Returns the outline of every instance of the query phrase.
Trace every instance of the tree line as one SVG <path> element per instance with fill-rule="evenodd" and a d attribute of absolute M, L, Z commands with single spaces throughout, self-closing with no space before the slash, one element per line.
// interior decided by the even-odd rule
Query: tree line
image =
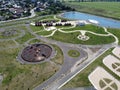
<path fill-rule="evenodd" d="M 68 0 L 71 2 L 75 1 L 78 2 L 120 2 L 120 0 Z M 65 0 L 61 0 L 63 1 Z"/>

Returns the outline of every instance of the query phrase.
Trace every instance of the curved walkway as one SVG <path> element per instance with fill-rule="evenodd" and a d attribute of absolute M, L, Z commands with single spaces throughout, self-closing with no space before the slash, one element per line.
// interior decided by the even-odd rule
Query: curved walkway
<path fill-rule="evenodd" d="M 113 34 L 109 32 L 108 32 L 107 28 L 103 27 L 104 31 L 108 34 L 100 34 L 90 31 L 84 30 L 80 30 L 67 31 L 61 30 L 64 29 L 70 29 L 76 27 L 75 23 L 72 27 L 66 28 L 61 28 L 53 30 L 53 31 L 50 35 L 46 35 L 45 37 L 49 37 L 54 35 L 57 30 L 63 33 L 68 33 L 81 32 L 82 34 L 82 31 L 84 31 L 86 34 L 86 32 L 99 36 L 111 36 L 115 38 L 115 42 L 114 43 L 118 44 L 119 41 L 117 37 Z M 44 30 L 46 30 L 45 26 L 43 24 Z M 55 17 L 55 16 L 54 15 L 54 17 Z"/>

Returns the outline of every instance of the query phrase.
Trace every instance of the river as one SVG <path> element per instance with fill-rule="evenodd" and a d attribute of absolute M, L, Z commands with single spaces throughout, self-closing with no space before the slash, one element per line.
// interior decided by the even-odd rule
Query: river
<path fill-rule="evenodd" d="M 112 19 L 99 16 L 89 14 L 77 12 L 66 12 L 60 16 L 64 17 L 62 18 L 65 18 L 75 20 L 88 20 L 89 19 L 98 21 L 100 26 L 108 27 L 113 28 L 120 28 L 120 21 L 118 20 L 116 20 Z"/>

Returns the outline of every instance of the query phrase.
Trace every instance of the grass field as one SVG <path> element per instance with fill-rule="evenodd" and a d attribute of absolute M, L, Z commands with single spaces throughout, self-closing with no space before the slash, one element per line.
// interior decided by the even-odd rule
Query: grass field
<path fill-rule="evenodd" d="M 111 36 L 99 36 L 88 33 L 85 34 L 90 37 L 90 39 L 86 41 L 79 40 L 77 37 L 79 34 L 80 36 L 80 32 L 68 33 L 62 33 L 58 31 L 56 31 L 56 33 L 52 36 L 49 38 L 56 40 L 69 43 L 78 44 L 89 45 L 93 45 L 106 44 L 114 42 L 116 40 Z"/>
<path fill-rule="evenodd" d="M 42 36 L 49 35 L 53 32 L 51 31 L 45 31 L 44 29 L 44 31 L 36 33 L 36 34 Z"/>
<path fill-rule="evenodd" d="M 17 56 L 19 51 L 21 50 L 22 45 L 17 48 L 9 49 L 7 49 L 1 50 L 1 48 L 8 48 L 4 46 L 6 45 L 10 45 L 15 46 L 9 41 L 5 42 L 4 40 L 1 44 L 0 42 L 0 71 L 1 75 L 5 76 L 4 77 L 2 84 L 0 84 L 0 90 L 31 90 L 36 86 L 43 82 L 52 76 L 59 68 L 57 65 L 53 64 L 52 64 L 49 62 L 47 62 L 39 64 L 20 64 L 16 59 Z M 58 52 L 54 58 L 53 62 L 57 63 L 57 60 L 60 60 L 59 57 L 63 58 L 58 46 L 54 47 L 58 49 L 55 50 Z M 63 59 L 60 61 L 58 61 L 59 63 L 63 63 Z M 37 40 L 36 40 L 34 41 L 39 41 Z"/>
<path fill-rule="evenodd" d="M 77 26 L 73 28 L 67 29 L 63 29 L 61 30 L 68 31 L 81 30 L 84 30 L 94 32 L 100 34 L 107 34 L 102 27 L 97 26 L 89 24 L 90 25 L 81 26 Z"/>
<path fill-rule="evenodd" d="M 21 37 L 16 39 L 16 42 L 19 44 L 18 47 L 14 41 L 15 40 L 4 41 L 0 41 L 0 73 L 3 77 L 3 80 L 1 84 L 0 85 L 0 90 L 31 90 L 35 87 L 49 78 L 60 68 L 55 64 L 51 64 L 50 62 L 47 62 L 39 64 L 34 64 L 36 65 L 30 64 L 21 64 L 21 63 L 17 61 L 16 57 L 18 56 L 19 51 L 23 48 L 25 43 L 30 39 L 31 39 L 31 41 L 27 43 L 32 44 L 37 42 L 41 42 L 41 40 L 35 39 L 32 40 L 32 38 L 35 38 L 28 30 L 25 26 L 21 25 L 17 26 L 15 26 L 7 27 L 6 29 L 24 30 L 25 34 L 25 35 Z M 57 48 L 56 51 L 58 52 L 54 58 L 53 62 L 57 62 L 61 64 L 63 63 L 63 59 L 60 62 L 60 59 L 64 57 L 62 55 L 59 49 L 60 48 L 56 46 L 55 48 Z M 15 36 L 11 36 L 12 39 Z M 12 47 L 14 48 L 9 48 Z M 62 57 L 60 58 L 58 57 Z M 58 59 L 59 61 L 57 61 Z"/>
<path fill-rule="evenodd" d="M 10 41 L 0 41 L 0 49 L 4 48 L 13 47 L 11 46 L 16 46 L 15 42 L 12 40 L 8 40 Z"/>
<path fill-rule="evenodd" d="M 3 33 L 5 32 L 0 32 L 0 39 L 2 39 L 13 38 L 18 36 L 22 33 L 20 32 L 22 31 L 16 30 L 16 34 L 11 35 L 7 36 L 6 37 Z M 10 31 L 10 30 L 9 29 L 9 31 Z"/>
<path fill-rule="evenodd" d="M 75 58 L 80 56 L 80 52 L 76 50 L 70 50 L 69 49 L 68 54 L 70 57 L 74 57 Z"/>
<path fill-rule="evenodd" d="M 31 24 L 30 28 L 34 31 L 33 32 L 41 31 L 45 31 L 44 30 L 43 26 L 33 26 Z"/>
<path fill-rule="evenodd" d="M 65 4 L 71 7 L 76 9 L 77 11 L 84 12 L 97 15 L 108 17 L 116 19 L 119 19 L 120 21 L 120 2 L 66 2 L 69 0 L 66 0 Z"/>
<path fill-rule="evenodd" d="M 64 61 L 63 62 L 64 58 L 63 53 L 61 49 L 56 45 L 52 45 L 54 48 L 57 54 L 53 59 L 50 59 L 53 61 L 57 64 L 62 65 Z"/>
<path fill-rule="evenodd" d="M 119 43 L 118 43 L 120 46 L 120 29 L 110 29 L 109 27 L 108 31 L 112 33 L 116 36 L 117 36 L 118 40 L 119 38 Z"/>

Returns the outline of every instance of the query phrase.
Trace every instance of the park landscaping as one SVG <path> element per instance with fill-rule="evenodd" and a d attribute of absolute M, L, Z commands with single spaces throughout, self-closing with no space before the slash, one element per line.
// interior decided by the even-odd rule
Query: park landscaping
<path fill-rule="evenodd" d="M 38 32 L 44 31 L 44 30 L 43 26 L 40 26 L 36 27 L 31 25 L 30 28 L 31 28 L 33 32 L 35 32 L 40 31 Z"/>
<path fill-rule="evenodd" d="M 70 57 L 75 57 L 73 58 L 78 57 L 80 56 L 80 52 L 76 50 L 70 50 L 69 49 L 68 54 Z"/>
<path fill-rule="evenodd" d="M 120 80 L 120 77 L 118 76 L 109 69 L 104 65 L 102 59 L 103 61 L 103 57 L 104 59 L 107 55 L 112 54 L 112 52 L 113 48 L 112 48 L 108 50 L 103 54 L 99 57 L 93 62 L 83 70 L 81 71 L 83 72 L 81 72 L 75 77 L 66 84 L 63 88 L 73 88 L 80 87 L 91 86 L 91 84 L 88 79 L 89 74 L 93 71 L 95 71 L 93 70 L 99 66 L 103 67 L 103 68 L 116 78 L 118 80 Z"/>
<path fill-rule="evenodd" d="M 42 31 L 35 34 L 42 36 L 49 35 L 53 32 L 51 31 L 44 31 L 46 30 Z"/>
<path fill-rule="evenodd" d="M 109 28 L 108 30 L 109 32 L 115 34 L 113 35 L 117 36 L 118 40 L 119 38 L 119 43 L 118 43 L 120 46 L 120 29 Z"/>
<path fill-rule="evenodd" d="M 82 26 L 77 26 L 73 28 L 63 29 L 61 30 L 65 31 L 69 31 L 82 30 L 89 31 L 100 34 L 107 34 L 102 27 L 89 24 L 88 25 Z"/>
<path fill-rule="evenodd" d="M 83 26 L 78 25 L 76 24 L 77 25 L 72 26 L 74 25 L 68 26 L 54 26 L 55 29 L 51 30 L 46 30 L 50 27 L 48 25 L 47 27 L 42 25 L 43 26 L 32 26 L 32 25 L 30 26 L 32 30 L 36 35 L 40 36 L 44 36 L 49 38 L 52 39 L 59 41 L 70 43 L 76 44 L 89 45 L 97 45 L 113 43 L 115 40 L 115 38 L 113 36 L 109 35 L 107 31 L 106 32 L 105 28 L 98 26 L 90 24 L 86 24 Z M 81 35 L 82 34 L 84 36 L 82 33 L 82 32 L 84 33 L 86 37 L 90 38 L 87 40 L 85 40 L 79 39 L 79 35 Z M 54 20 L 58 19 L 55 15 L 54 17 Z M 40 19 L 43 21 L 44 21 L 44 19 Z M 50 29 L 52 27 L 51 25 Z M 64 38 L 65 37 L 67 38 Z M 100 42 L 97 42 L 98 41 Z"/>
<path fill-rule="evenodd" d="M 56 31 L 56 33 L 52 36 L 49 38 L 56 40 L 64 42 L 76 44 L 91 45 L 106 44 L 111 43 L 115 41 L 114 37 L 110 36 L 99 36 L 88 33 L 85 34 L 90 37 L 90 39 L 86 41 L 84 41 L 80 40 L 76 37 L 81 34 L 80 33 L 78 30 L 78 32 L 70 33 L 62 33 L 58 31 Z"/>

